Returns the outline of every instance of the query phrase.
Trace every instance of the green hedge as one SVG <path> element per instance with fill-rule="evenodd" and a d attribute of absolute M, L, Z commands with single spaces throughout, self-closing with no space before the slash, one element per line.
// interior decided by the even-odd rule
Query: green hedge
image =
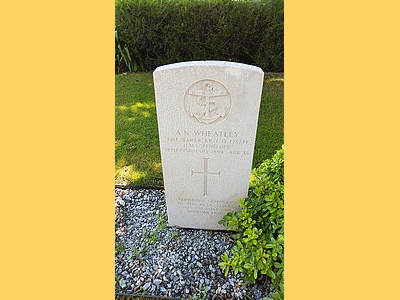
<path fill-rule="evenodd" d="M 283 0 L 239 1 L 221 0 L 116 0 L 115 7 L 115 24 L 120 42 L 128 47 L 130 55 L 138 70 L 149 71 L 154 70 L 157 66 L 184 61 L 203 60 L 221 60 L 245 63 L 259 66 L 266 72 L 283 72 L 284 33 L 283 14 L 284 10 Z"/>

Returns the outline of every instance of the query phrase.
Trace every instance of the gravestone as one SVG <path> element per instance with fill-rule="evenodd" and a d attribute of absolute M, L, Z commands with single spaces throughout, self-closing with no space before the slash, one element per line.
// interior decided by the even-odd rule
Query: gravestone
<path fill-rule="evenodd" d="M 218 223 L 227 212 L 240 211 L 239 198 L 247 198 L 252 162 L 264 73 L 260 68 L 239 63 L 216 61 L 199 61 L 172 64 L 159 67 L 153 72 L 155 92 L 163 174 L 169 226 L 204 229 L 227 229 Z"/>

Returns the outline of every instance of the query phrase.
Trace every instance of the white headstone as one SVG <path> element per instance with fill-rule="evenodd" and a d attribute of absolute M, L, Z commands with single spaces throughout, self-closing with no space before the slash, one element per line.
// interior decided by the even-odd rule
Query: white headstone
<path fill-rule="evenodd" d="M 163 174 L 169 225 L 189 228 L 214 229 L 227 229 L 218 223 L 227 212 L 240 211 L 239 198 L 247 198 L 252 162 L 264 73 L 260 68 L 244 64 L 218 61 L 199 61 L 179 63 L 159 67 L 153 72 L 154 81 Z"/>

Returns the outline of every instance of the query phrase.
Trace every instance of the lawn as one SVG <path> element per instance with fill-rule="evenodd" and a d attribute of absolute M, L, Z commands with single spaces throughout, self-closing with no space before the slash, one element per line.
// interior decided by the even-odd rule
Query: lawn
<path fill-rule="evenodd" d="M 132 73 L 116 75 L 115 80 L 115 184 L 146 186 L 163 186 L 162 171 L 154 89 L 152 73 Z M 265 159 L 270 158 L 284 144 L 284 78 L 283 73 L 266 73 L 264 79 L 253 161 L 253 168 L 258 167 Z"/>

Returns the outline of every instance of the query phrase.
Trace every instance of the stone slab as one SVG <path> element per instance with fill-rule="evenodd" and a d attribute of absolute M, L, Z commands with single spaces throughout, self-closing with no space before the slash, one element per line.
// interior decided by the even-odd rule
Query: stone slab
<path fill-rule="evenodd" d="M 264 73 L 260 68 L 239 63 L 216 61 L 198 61 L 178 63 L 159 67 L 153 72 L 163 174 L 169 226 L 204 229 L 227 229 L 218 223 L 227 212 L 240 211 L 239 198 L 247 198 L 254 147 Z"/>

